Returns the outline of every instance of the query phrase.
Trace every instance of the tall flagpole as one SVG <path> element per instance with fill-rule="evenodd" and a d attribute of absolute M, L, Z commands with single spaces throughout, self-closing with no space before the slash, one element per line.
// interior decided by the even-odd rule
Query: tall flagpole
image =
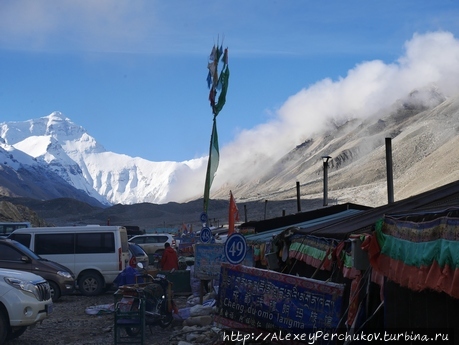
<path fill-rule="evenodd" d="M 222 47 L 217 45 L 213 46 L 211 53 L 209 57 L 207 82 L 210 90 L 209 95 L 209 100 L 213 115 L 213 121 L 212 132 L 210 142 L 209 154 L 204 191 L 204 212 L 207 213 L 210 196 L 210 189 L 219 164 L 219 152 L 217 126 L 216 117 L 222 109 L 226 101 L 226 97 L 229 77 L 228 58 L 228 47 L 224 51 Z M 219 62 L 224 63 L 220 74 L 218 68 Z"/>

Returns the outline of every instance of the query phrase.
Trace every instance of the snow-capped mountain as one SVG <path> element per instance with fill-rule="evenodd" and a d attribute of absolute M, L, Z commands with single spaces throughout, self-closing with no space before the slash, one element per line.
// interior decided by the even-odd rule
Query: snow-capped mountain
<path fill-rule="evenodd" d="M 205 160 L 199 159 L 186 162 L 153 162 L 107 151 L 80 126 L 75 124 L 61 112 L 54 112 L 49 115 L 41 118 L 20 122 L 6 122 L 1 124 L 1 137 L 3 141 L 0 148 L 9 152 L 10 162 L 5 164 L 15 169 L 36 166 L 45 167 L 58 175 L 70 185 L 94 198 L 103 204 L 130 204 L 144 202 L 160 203 L 172 201 L 180 186 L 180 177 L 185 174 L 189 175 L 190 171 L 202 169 Z"/>
<path fill-rule="evenodd" d="M 332 202 L 353 202 L 375 207 L 387 202 L 385 138 L 392 138 L 395 199 L 399 200 L 459 179 L 459 155 L 457 151 L 459 136 L 459 96 L 446 98 L 433 87 L 422 91 L 415 91 L 402 100 L 364 119 L 351 117 L 339 122 L 335 122 L 286 152 L 274 161 L 269 154 L 253 162 L 254 168 L 263 173 L 253 174 L 249 171 L 238 176 L 239 171 L 234 170 L 233 179 L 224 179 L 225 174 L 218 171 L 211 193 L 212 198 L 227 199 L 229 189 L 241 201 L 288 199 L 296 197 L 296 182 L 300 182 L 302 198 L 321 198 L 323 190 L 323 173 L 322 156 L 331 156 L 329 163 L 329 197 Z M 207 157 L 183 162 L 153 162 L 107 151 L 80 126 L 76 125 L 62 113 L 55 112 L 47 116 L 22 122 L 5 122 L 0 125 L 0 193 L 9 195 L 24 196 L 46 199 L 72 195 L 76 199 L 93 198 L 103 204 L 165 203 L 170 201 L 181 202 L 202 198 Z M 225 161 L 225 150 L 221 150 L 221 161 Z M 226 162 L 236 168 L 239 162 Z"/>
<path fill-rule="evenodd" d="M 48 165 L 39 162 L 30 156 L 19 150 L 7 144 L 0 143 L 0 194 L 6 196 L 18 197 L 18 196 L 44 200 L 63 197 L 68 197 L 77 199 L 88 203 L 95 206 L 102 206 L 102 204 L 83 191 L 72 186 L 59 175 L 50 169 Z"/>

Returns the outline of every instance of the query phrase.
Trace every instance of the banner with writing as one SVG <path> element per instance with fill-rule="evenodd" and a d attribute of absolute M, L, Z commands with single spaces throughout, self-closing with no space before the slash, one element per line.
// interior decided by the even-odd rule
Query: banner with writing
<path fill-rule="evenodd" d="M 298 333 L 316 330 L 333 330 L 340 322 L 344 285 L 288 275 L 273 271 L 239 265 L 234 266 L 223 262 L 221 269 L 218 298 L 219 316 L 256 329 L 271 330 L 287 330 Z"/>

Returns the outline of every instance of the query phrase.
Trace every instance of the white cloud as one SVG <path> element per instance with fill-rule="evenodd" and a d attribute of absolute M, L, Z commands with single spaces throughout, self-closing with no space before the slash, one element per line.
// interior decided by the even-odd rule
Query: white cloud
<path fill-rule="evenodd" d="M 237 183 L 245 176 L 253 177 L 262 172 L 278 159 L 318 131 L 324 130 L 331 120 L 339 121 L 346 118 L 371 116 L 381 109 L 389 107 L 397 100 L 407 96 L 411 91 L 434 85 L 446 96 L 457 94 L 459 90 L 459 41 L 449 32 L 435 32 L 424 34 L 415 34 L 405 45 L 406 52 L 394 63 L 388 64 L 375 60 L 360 63 L 348 72 L 347 76 L 335 81 L 324 79 L 290 97 L 277 112 L 277 117 L 273 120 L 249 130 L 242 131 L 232 143 L 221 149 L 220 166 L 213 184 L 216 189 L 224 183 Z"/>
<path fill-rule="evenodd" d="M 149 15 L 149 21 L 144 20 L 145 16 L 144 2 L 137 1 L 87 0 L 70 0 L 48 1 L 18 0 L 0 4 L 0 38 L 0 42 L 11 49 L 54 50 L 113 51 L 128 51 L 142 42 L 149 35 L 157 20 L 153 11 Z"/>

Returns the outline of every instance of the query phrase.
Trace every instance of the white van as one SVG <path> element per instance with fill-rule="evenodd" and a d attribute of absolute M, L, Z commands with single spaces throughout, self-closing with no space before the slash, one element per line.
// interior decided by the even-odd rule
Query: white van
<path fill-rule="evenodd" d="M 87 226 L 23 228 L 15 230 L 9 237 L 23 244 L 40 256 L 68 267 L 75 275 L 78 288 L 83 295 L 91 296 L 100 294 L 110 286 L 121 271 L 128 265 L 129 255 L 128 239 L 126 228 L 119 226 L 110 226 L 88 225 Z"/>

